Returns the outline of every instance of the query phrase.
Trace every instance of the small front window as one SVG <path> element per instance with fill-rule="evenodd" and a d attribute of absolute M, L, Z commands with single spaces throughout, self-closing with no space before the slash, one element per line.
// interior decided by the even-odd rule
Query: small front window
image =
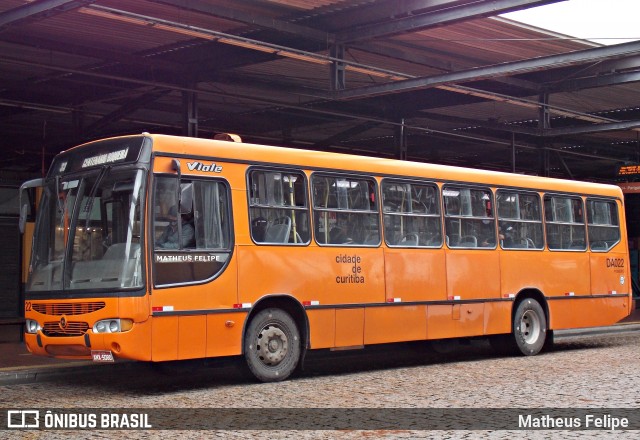
<path fill-rule="evenodd" d="M 179 180 L 175 177 L 156 177 L 154 191 L 154 217 L 153 238 L 155 250 L 154 257 L 154 277 L 156 286 L 201 282 L 212 279 L 225 267 L 231 253 L 230 195 L 226 182 L 215 180 Z"/>

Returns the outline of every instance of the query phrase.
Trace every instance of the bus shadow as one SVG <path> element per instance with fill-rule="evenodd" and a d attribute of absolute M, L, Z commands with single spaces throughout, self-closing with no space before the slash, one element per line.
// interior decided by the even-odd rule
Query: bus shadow
<path fill-rule="evenodd" d="M 251 376 L 241 356 L 200 360 L 167 362 L 155 364 L 142 362 L 118 364 L 98 375 L 89 371 L 71 376 L 62 376 L 52 380 L 58 382 L 84 388 L 96 388 L 102 391 L 130 395 L 149 396 L 209 388 L 222 388 L 231 386 L 257 384 L 256 379 Z M 308 352 L 302 366 L 290 380 L 296 380 L 335 375 L 342 375 L 402 368 L 480 361 L 515 356 L 496 353 L 485 338 L 479 338 L 375 345 L 358 350 L 340 351 L 320 350 Z M 625 344 L 617 341 L 584 338 L 558 341 L 549 351 L 550 353 L 589 350 Z"/>

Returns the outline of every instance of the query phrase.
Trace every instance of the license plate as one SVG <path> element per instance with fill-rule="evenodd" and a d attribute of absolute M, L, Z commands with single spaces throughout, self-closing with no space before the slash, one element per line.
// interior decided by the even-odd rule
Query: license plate
<path fill-rule="evenodd" d="M 92 350 L 92 355 L 94 363 L 95 362 L 114 362 L 114 358 L 112 352 L 110 351 L 96 350 Z"/>

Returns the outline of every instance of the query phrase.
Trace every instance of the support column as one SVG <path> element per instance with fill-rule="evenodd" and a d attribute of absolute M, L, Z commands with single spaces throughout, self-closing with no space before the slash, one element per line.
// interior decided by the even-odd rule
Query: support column
<path fill-rule="evenodd" d="M 405 120 L 406 119 L 402 118 L 399 125 L 396 126 L 395 140 L 396 150 L 396 158 L 400 160 L 407 160 L 408 151 L 406 131 L 405 130 Z"/>
<path fill-rule="evenodd" d="M 344 63 L 337 61 L 332 61 L 331 66 L 330 72 L 331 78 L 331 91 L 336 91 L 345 90 L 346 86 L 345 69 Z M 343 44 L 333 44 L 330 48 L 330 55 L 332 58 L 336 58 L 340 60 L 344 60 L 344 55 L 345 49 Z"/>
<path fill-rule="evenodd" d="M 197 93 L 185 91 L 183 93 L 183 135 L 190 137 L 198 137 L 198 116 Z"/>
<path fill-rule="evenodd" d="M 515 136 L 515 132 L 511 132 L 511 139 L 512 159 L 512 173 L 516 173 L 516 155 Z"/>
<path fill-rule="evenodd" d="M 539 107 L 538 126 L 540 133 L 543 133 L 550 128 L 550 113 L 548 108 L 549 100 L 549 95 L 546 91 L 539 94 L 539 101 L 540 105 Z M 546 140 L 542 135 L 539 140 L 540 156 L 540 174 L 546 177 L 550 176 L 549 153 L 546 143 Z"/>

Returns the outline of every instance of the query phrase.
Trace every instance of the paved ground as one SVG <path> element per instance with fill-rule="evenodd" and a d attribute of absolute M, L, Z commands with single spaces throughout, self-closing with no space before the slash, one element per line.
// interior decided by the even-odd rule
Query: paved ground
<path fill-rule="evenodd" d="M 576 408 L 640 408 L 640 331 L 583 336 L 572 335 L 559 339 L 554 350 L 535 357 L 497 357 L 485 342 L 478 341 L 466 346 L 437 347 L 440 354 L 422 344 L 405 344 L 399 347 L 384 346 L 357 352 L 315 353 L 307 358 L 307 369 L 284 383 L 258 384 L 243 376 L 237 363 L 216 361 L 202 369 L 184 363 L 160 372 L 141 364 L 129 365 L 93 374 L 76 374 L 49 378 L 46 382 L 6 385 L 0 387 L 0 407 L 39 408 L 178 408 L 161 415 L 167 418 L 180 415 L 179 410 L 190 408 L 252 408 L 256 417 L 279 417 L 284 425 L 295 412 L 284 412 L 280 408 L 323 408 L 306 413 L 331 425 L 331 415 L 348 413 L 351 408 L 374 408 L 373 416 L 399 417 L 412 408 L 471 408 L 471 412 L 460 411 L 460 417 L 483 416 L 482 408 L 566 408 L 571 413 Z M 576 431 L 469 431 L 449 430 L 429 431 L 411 430 L 400 424 L 396 430 L 341 430 L 265 431 L 247 430 L 225 431 L 93 431 L 90 435 L 105 438 L 121 437 L 136 438 L 297 438 L 489 438 L 510 439 L 515 437 L 540 438 L 637 438 L 638 432 Z M 3 431 L 11 438 L 85 438 L 90 434 L 86 431 Z M 318 428 L 319 422 L 302 420 L 300 429 Z M 212 411 L 205 414 L 215 417 L 218 413 Z"/>

